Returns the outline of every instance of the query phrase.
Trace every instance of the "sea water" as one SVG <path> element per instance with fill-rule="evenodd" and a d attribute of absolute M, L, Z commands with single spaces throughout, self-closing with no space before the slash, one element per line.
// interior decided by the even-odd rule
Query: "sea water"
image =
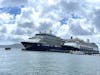
<path fill-rule="evenodd" d="M 23 51 L 20 49 L 14 49 L 8 50 L 0 49 L 0 75 L 100 75 L 100 56 L 84 55 L 79 55 L 63 53 L 51 52 L 47 52 L 31 51 Z"/>

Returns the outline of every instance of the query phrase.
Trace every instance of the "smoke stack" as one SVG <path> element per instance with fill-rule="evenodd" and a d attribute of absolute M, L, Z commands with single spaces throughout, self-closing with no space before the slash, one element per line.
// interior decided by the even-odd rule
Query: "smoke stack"
<path fill-rule="evenodd" d="M 73 37 L 71 35 L 71 39 L 73 39 Z"/>
<path fill-rule="evenodd" d="M 88 38 L 87 40 L 88 44 L 90 41 Z"/>

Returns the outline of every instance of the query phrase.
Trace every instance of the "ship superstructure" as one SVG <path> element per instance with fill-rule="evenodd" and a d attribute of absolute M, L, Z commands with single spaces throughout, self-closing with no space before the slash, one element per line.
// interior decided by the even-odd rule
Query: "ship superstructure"
<path fill-rule="evenodd" d="M 98 54 L 99 53 L 98 46 L 94 43 L 89 42 L 89 38 L 87 41 L 82 40 L 78 38 L 74 38 L 74 40 L 72 36 L 71 38 L 66 40 L 64 44 L 64 46 L 69 46 L 73 48 L 73 47 L 77 49 L 78 49 L 86 54 Z"/>

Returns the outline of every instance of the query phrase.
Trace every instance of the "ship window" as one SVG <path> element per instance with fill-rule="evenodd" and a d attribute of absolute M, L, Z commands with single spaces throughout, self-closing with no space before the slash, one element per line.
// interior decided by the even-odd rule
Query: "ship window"
<path fill-rule="evenodd" d="M 40 44 L 37 44 L 37 46 L 40 46 Z"/>

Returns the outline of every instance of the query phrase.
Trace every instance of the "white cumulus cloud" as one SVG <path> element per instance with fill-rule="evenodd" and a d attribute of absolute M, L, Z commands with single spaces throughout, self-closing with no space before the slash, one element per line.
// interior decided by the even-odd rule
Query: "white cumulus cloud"
<path fill-rule="evenodd" d="M 20 7 L 21 11 L 19 15 L 18 13 L 15 17 L 8 13 L 0 13 L 0 26 L 5 26 L 6 29 L 5 29 L 8 34 L 9 31 L 9 35 L 6 37 L 10 38 L 11 37 L 13 41 L 14 40 L 21 39 L 25 39 L 24 37 L 22 38 L 19 36 L 28 36 L 33 35 L 38 32 L 43 31 L 43 32 L 52 30 L 52 33 L 63 38 L 65 38 L 71 35 L 76 36 L 89 36 L 87 35 L 91 36 L 90 39 L 93 36 L 99 35 L 100 29 L 100 20 L 99 22 L 100 16 L 100 4 L 99 0 L 92 1 L 92 0 L 57 0 L 3 0 L 1 1 L 0 2 L 0 7 Z M 4 27 L 1 27 L 1 29 L 2 33 L 6 34 L 4 30 L 3 32 Z M 12 24 L 9 23 L 12 21 L 14 20 L 14 23 Z M 12 37 L 10 36 L 14 35 L 14 37 Z M 10 24 L 10 28 L 9 26 Z"/>

